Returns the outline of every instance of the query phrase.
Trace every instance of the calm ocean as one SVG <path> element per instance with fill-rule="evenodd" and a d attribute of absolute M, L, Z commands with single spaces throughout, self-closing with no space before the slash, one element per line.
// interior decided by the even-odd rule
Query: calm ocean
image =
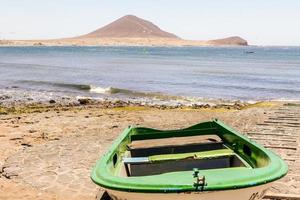
<path fill-rule="evenodd" d="M 161 99 L 166 100 L 179 98 L 198 99 L 253 100 L 300 100 L 300 47 L 187 47 L 173 48 L 161 47 L 0 47 L 0 88 L 2 92 L 6 90 L 16 90 L 23 93 L 32 92 L 37 95 L 40 93 L 45 94 L 49 93 L 58 95 L 79 96 L 136 99 Z"/>

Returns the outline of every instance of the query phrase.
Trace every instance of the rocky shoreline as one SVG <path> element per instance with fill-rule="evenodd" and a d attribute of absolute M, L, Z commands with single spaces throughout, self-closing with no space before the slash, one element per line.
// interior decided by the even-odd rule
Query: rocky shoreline
<path fill-rule="evenodd" d="M 227 103 L 221 103 L 217 104 L 213 103 L 202 103 L 198 104 L 196 103 L 188 105 L 181 104 L 179 103 L 174 105 L 162 104 L 156 104 L 145 102 L 138 102 L 121 100 L 117 100 L 101 99 L 101 100 L 89 98 L 80 98 L 76 99 L 66 98 L 63 97 L 59 100 L 55 99 L 51 99 L 47 101 L 32 102 L 31 103 L 32 99 L 26 99 L 26 101 L 18 101 L 14 100 L 10 101 L 4 101 L 11 98 L 5 94 L 0 97 L 0 115 L 4 115 L 14 113 L 22 113 L 43 112 L 53 110 L 67 110 L 73 108 L 95 107 L 103 109 L 120 108 L 128 107 L 153 108 L 162 110 L 169 109 L 217 109 L 236 110 L 240 110 L 259 103 L 252 104 L 244 102 L 238 101 Z"/>
<path fill-rule="evenodd" d="M 256 102 L 230 101 L 214 99 L 190 99 L 186 98 L 165 100 L 166 99 L 142 98 L 99 98 L 87 97 L 72 95 L 67 96 L 60 93 L 54 93 L 35 91 L 23 91 L 18 88 L 0 89 L 0 115 L 3 115 L 12 113 L 35 112 L 43 112 L 49 110 L 55 110 L 59 109 L 66 110 L 72 108 L 95 107 L 103 109 L 115 108 L 130 107 L 150 108 L 154 108 L 162 110 L 167 109 L 215 109 L 238 110 L 261 103 L 263 102 Z"/>

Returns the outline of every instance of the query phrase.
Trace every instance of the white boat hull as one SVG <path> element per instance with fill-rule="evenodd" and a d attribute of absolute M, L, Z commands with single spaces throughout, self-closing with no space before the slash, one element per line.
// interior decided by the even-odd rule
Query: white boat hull
<path fill-rule="evenodd" d="M 108 193 L 113 200 L 257 200 L 262 199 L 265 193 L 270 186 L 270 184 L 263 185 L 257 186 L 247 188 L 231 190 L 214 191 L 200 192 L 173 193 L 141 193 L 127 192 L 111 190 L 107 190 Z"/>

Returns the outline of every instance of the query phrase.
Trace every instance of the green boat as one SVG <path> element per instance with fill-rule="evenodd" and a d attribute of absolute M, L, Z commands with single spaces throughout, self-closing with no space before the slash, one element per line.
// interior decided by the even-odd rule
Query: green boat
<path fill-rule="evenodd" d="M 220 121 L 216 120 L 201 123 L 185 129 L 164 131 L 140 127 L 128 127 L 114 143 L 108 151 L 97 163 L 92 172 L 91 177 L 94 183 L 104 188 L 109 199 L 120 200 L 148 200 L 158 199 L 167 200 L 171 199 L 200 200 L 230 200 L 234 199 L 243 200 L 249 200 L 262 199 L 267 189 L 271 186 L 272 182 L 277 180 L 286 175 L 288 168 L 284 161 L 274 153 L 235 131 Z"/>

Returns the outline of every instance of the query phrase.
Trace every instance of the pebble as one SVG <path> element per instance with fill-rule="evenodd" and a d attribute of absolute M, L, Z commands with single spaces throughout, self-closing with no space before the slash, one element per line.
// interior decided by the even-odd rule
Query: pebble
<path fill-rule="evenodd" d="M 1 178 L 1 174 L 3 173 L 3 164 L 1 160 L 0 163 L 0 176 Z"/>
<path fill-rule="evenodd" d="M 30 133 L 34 133 L 38 131 L 36 130 L 30 129 L 29 132 Z"/>
<path fill-rule="evenodd" d="M 11 97 L 7 95 L 1 95 L 0 98 L 0 100 L 4 100 L 12 98 Z"/>
<path fill-rule="evenodd" d="M 27 143 L 21 143 L 22 146 L 28 147 L 32 147 L 32 145 Z"/>
<path fill-rule="evenodd" d="M 52 99 L 48 102 L 51 104 L 57 103 L 56 102 L 56 101 Z"/>
<path fill-rule="evenodd" d="M 86 99 L 78 99 L 78 102 L 82 105 L 86 105 L 91 103 L 91 99 L 90 99 L 84 98 Z"/>
<path fill-rule="evenodd" d="M 119 126 L 115 125 L 111 127 L 111 129 L 118 128 L 118 127 Z"/>
<path fill-rule="evenodd" d="M 19 173 L 20 169 L 19 167 L 2 167 L 2 174 L 5 178 L 10 179 L 12 178 L 10 177 L 17 176 L 18 176 L 18 171 Z"/>

